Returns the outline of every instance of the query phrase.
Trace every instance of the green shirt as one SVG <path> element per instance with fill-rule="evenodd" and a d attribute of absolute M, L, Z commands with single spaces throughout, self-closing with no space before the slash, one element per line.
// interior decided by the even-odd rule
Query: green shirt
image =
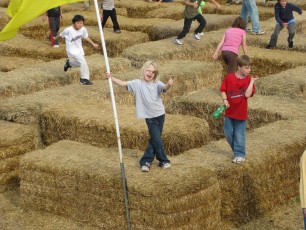
<path fill-rule="evenodd" d="M 193 18 L 199 14 L 198 9 L 200 5 L 203 0 L 190 0 L 191 4 L 192 3 L 198 2 L 198 8 L 194 8 L 193 6 L 186 5 L 184 12 L 184 17 L 188 19 Z"/>

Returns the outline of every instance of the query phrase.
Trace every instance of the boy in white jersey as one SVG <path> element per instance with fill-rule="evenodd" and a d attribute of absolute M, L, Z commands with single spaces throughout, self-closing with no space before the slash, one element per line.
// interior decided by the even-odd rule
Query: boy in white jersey
<path fill-rule="evenodd" d="M 166 85 L 157 79 L 159 73 L 157 64 L 153 61 L 147 61 L 143 66 L 141 70 L 141 79 L 137 79 L 130 81 L 123 81 L 107 74 L 107 78 L 111 77 L 112 82 L 120 86 L 124 87 L 130 92 L 134 93 L 136 104 L 136 114 L 137 118 L 144 118 L 147 125 L 150 137 L 149 142 L 143 156 L 140 161 L 141 172 L 148 172 L 155 156 L 159 162 L 159 166 L 164 169 L 171 167 L 170 161 L 165 154 L 163 145 L 162 136 L 163 125 L 165 120 L 165 109 L 160 95 L 168 90 L 173 84 L 173 82 L 171 78 Z"/>
<path fill-rule="evenodd" d="M 82 44 L 82 38 L 89 42 L 94 48 L 99 48 L 99 45 L 95 43 L 89 38 L 87 29 L 84 27 L 84 23 L 85 19 L 82 15 L 75 15 L 72 20 L 73 25 L 67 28 L 56 37 L 53 39 L 57 39 L 60 37 L 65 38 L 66 46 L 66 50 L 68 57 L 64 66 L 65 73 L 69 68 L 76 67 L 80 67 L 80 74 L 81 72 L 80 80 L 80 84 L 88 85 L 92 85 L 90 78 L 89 69 L 86 60 L 84 56 L 84 52 Z"/>

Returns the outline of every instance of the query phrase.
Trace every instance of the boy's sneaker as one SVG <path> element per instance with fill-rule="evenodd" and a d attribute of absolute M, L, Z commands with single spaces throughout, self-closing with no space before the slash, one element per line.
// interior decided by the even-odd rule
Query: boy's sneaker
<path fill-rule="evenodd" d="M 169 163 L 159 163 L 159 166 L 164 169 L 170 168 L 171 166 L 171 164 Z"/>
<path fill-rule="evenodd" d="M 175 38 L 175 43 L 178 45 L 183 45 L 183 43 L 181 39 Z"/>
<path fill-rule="evenodd" d="M 268 49 L 272 49 L 273 47 L 272 46 L 268 44 L 268 46 L 267 44 L 265 48 Z"/>
<path fill-rule="evenodd" d="M 265 31 L 260 31 L 262 30 L 255 32 L 251 32 L 252 35 L 261 35 L 265 34 Z"/>
<path fill-rule="evenodd" d="M 248 28 L 244 29 L 247 31 L 245 32 L 252 32 L 252 29 Z"/>
<path fill-rule="evenodd" d="M 69 59 L 67 59 L 65 65 L 64 64 L 64 69 L 65 73 L 70 67 L 71 69 L 71 66 L 69 62 Z"/>
<path fill-rule="evenodd" d="M 53 48 L 59 48 L 59 45 L 53 45 Z"/>
<path fill-rule="evenodd" d="M 90 81 L 86 79 L 82 79 L 82 77 L 80 80 L 80 84 L 85 85 L 91 85 L 94 84 Z"/>
<path fill-rule="evenodd" d="M 113 31 L 116 33 L 121 33 L 121 30 L 119 29 Z"/>
<path fill-rule="evenodd" d="M 148 166 L 144 165 L 142 166 L 141 167 L 141 171 L 144 172 L 149 172 L 150 168 Z"/>
<path fill-rule="evenodd" d="M 241 163 L 245 161 L 245 158 L 241 157 L 236 157 L 231 161 L 234 163 L 240 164 Z"/>
<path fill-rule="evenodd" d="M 201 37 L 200 33 L 197 33 L 193 35 L 193 38 L 197 39 L 195 40 L 200 40 L 201 38 Z"/>
<path fill-rule="evenodd" d="M 201 31 L 200 36 L 204 36 L 204 33 L 202 32 Z"/>

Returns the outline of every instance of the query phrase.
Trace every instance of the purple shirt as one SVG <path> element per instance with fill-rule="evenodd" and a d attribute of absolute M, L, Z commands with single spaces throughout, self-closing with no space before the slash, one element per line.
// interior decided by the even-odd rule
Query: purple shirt
<path fill-rule="evenodd" d="M 239 53 L 239 48 L 242 43 L 243 37 L 244 36 L 246 36 L 246 31 L 242 29 L 238 28 L 232 28 L 234 27 L 227 29 L 225 32 L 225 37 L 224 42 L 222 47 L 222 51 L 230 51 L 238 55 Z"/>

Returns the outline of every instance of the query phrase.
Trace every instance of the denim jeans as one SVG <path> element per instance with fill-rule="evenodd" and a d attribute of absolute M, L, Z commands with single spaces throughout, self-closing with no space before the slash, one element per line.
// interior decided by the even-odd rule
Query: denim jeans
<path fill-rule="evenodd" d="M 269 44 L 271 47 L 275 47 L 277 43 L 278 37 L 278 36 L 280 32 L 283 28 L 283 26 L 278 23 L 277 23 L 274 31 L 272 35 L 271 36 Z M 289 33 L 288 38 L 288 43 L 290 43 L 292 41 L 295 34 L 295 22 L 292 22 L 288 24 L 287 28 Z"/>
<path fill-rule="evenodd" d="M 204 29 L 206 25 L 206 21 L 203 15 L 199 14 L 193 18 L 187 19 L 186 17 L 184 20 L 184 26 L 182 32 L 176 37 L 179 39 L 181 39 L 185 37 L 186 35 L 190 30 L 191 25 L 193 21 L 193 20 L 197 20 L 199 23 L 199 25 L 194 32 L 195 34 L 200 33 L 201 33 L 203 29 Z"/>
<path fill-rule="evenodd" d="M 165 114 L 158 117 L 145 119 L 148 127 L 150 137 L 148 145 L 146 150 L 144 154 L 140 160 L 140 166 L 146 165 L 148 166 L 153 162 L 154 158 L 155 154 L 156 155 L 156 159 L 161 163 L 170 163 L 170 162 L 165 154 L 163 146 L 162 137 L 161 139 L 162 134 L 163 126 L 165 119 Z"/>
<path fill-rule="evenodd" d="M 224 119 L 224 132 L 226 139 L 230 146 L 234 154 L 234 157 L 241 157 L 245 158 L 245 136 L 247 120 L 237 120 L 232 118 L 226 117 Z"/>
<path fill-rule="evenodd" d="M 240 12 L 241 17 L 244 21 L 246 24 L 246 29 L 248 25 L 248 16 L 250 16 L 252 25 L 252 32 L 256 32 L 260 31 L 260 26 L 258 13 L 258 9 L 256 4 L 256 0 L 242 0 L 242 4 L 241 13 Z"/>

